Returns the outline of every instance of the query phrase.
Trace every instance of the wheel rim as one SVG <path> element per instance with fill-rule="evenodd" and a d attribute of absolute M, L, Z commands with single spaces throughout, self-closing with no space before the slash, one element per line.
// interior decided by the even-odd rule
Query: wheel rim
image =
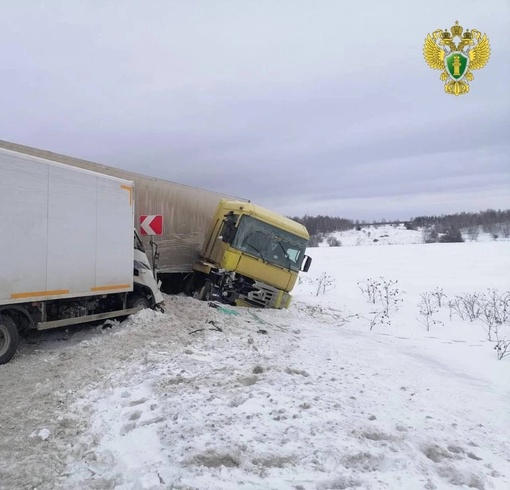
<path fill-rule="evenodd" d="M 143 308 L 141 309 L 149 308 L 150 306 L 149 302 L 144 298 L 140 298 L 142 297 L 138 298 L 134 301 L 133 306 L 135 308 Z"/>
<path fill-rule="evenodd" d="M 9 333 L 4 325 L 0 325 L 0 356 L 4 355 L 7 350 L 9 343 Z"/>
<path fill-rule="evenodd" d="M 212 285 L 210 281 L 206 281 L 202 287 L 200 291 L 200 299 L 204 301 L 210 301 L 212 293 Z"/>

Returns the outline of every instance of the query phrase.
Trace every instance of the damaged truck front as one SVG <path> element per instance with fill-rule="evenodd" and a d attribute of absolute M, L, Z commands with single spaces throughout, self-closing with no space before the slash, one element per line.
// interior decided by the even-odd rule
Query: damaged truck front
<path fill-rule="evenodd" d="M 199 259 L 193 266 L 195 272 L 189 285 L 190 292 L 197 291 L 199 298 L 204 300 L 215 299 L 234 305 L 279 308 L 287 308 L 291 300 L 290 292 L 295 284 L 300 271 L 307 272 L 311 264 L 311 258 L 304 253 L 310 236 L 304 226 L 290 219 L 251 203 L 225 200 L 221 200 L 214 215 Z"/>

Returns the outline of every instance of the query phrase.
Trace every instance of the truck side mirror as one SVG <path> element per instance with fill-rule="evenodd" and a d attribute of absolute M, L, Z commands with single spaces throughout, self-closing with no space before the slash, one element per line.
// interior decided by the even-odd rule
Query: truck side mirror
<path fill-rule="evenodd" d="M 309 256 L 305 255 L 305 259 L 302 265 L 301 270 L 303 272 L 308 272 L 312 262 L 312 258 Z"/>

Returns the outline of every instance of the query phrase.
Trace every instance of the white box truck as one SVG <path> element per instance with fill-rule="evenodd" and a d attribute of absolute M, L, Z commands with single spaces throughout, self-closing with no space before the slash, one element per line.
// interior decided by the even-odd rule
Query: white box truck
<path fill-rule="evenodd" d="M 130 181 L 62 164 L 25 154 L 0 148 L 0 364 L 8 362 L 16 352 L 20 333 L 28 329 L 41 330 L 129 315 L 144 307 L 159 307 L 164 301 L 139 237 L 134 228 L 134 184 Z"/>

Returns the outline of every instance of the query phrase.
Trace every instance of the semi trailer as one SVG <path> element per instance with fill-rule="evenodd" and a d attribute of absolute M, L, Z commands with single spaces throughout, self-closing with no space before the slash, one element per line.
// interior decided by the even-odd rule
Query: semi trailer
<path fill-rule="evenodd" d="M 245 199 L 179 184 L 174 182 L 39 149 L 0 140 L 0 147 L 76 167 L 101 173 L 134 182 L 135 216 L 148 215 L 158 215 L 164 218 L 162 234 L 151 239 L 151 243 L 157 247 L 157 263 L 152 261 L 163 291 L 170 293 L 184 292 L 204 300 L 215 299 L 234 305 L 247 305 L 259 307 L 284 308 L 289 306 L 291 298 L 290 294 L 296 282 L 299 272 L 308 270 L 312 260 L 304 254 L 310 237 L 303 225 L 253 203 Z M 148 238 L 143 238 L 148 249 Z"/>
<path fill-rule="evenodd" d="M 20 334 L 29 329 L 43 330 L 126 316 L 146 307 L 160 308 L 164 301 L 138 233 L 134 227 L 134 201 L 136 192 L 132 181 L 74 167 L 0 147 L 0 364 L 8 362 L 16 352 Z"/>

